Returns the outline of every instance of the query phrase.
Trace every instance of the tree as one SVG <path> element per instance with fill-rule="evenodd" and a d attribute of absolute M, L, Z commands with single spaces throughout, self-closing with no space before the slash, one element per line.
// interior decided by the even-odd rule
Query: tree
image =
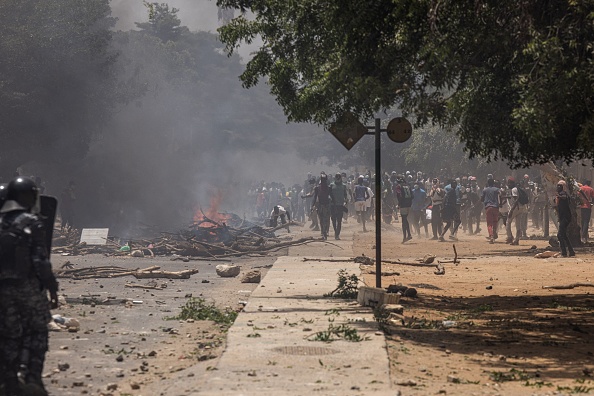
<path fill-rule="evenodd" d="M 263 43 L 240 76 L 245 87 L 253 87 L 264 77 L 290 121 L 311 121 L 326 125 L 345 111 L 351 111 L 362 120 L 369 119 L 376 111 L 396 107 L 413 116 L 418 126 L 434 122 L 453 130 L 463 142 L 470 158 L 481 156 L 488 160 L 504 159 L 515 168 L 557 159 L 568 162 L 582 158 L 594 158 L 594 120 L 592 114 L 594 82 L 592 55 L 594 40 L 594 2 L 587 0 L 472 0 L 347 0 L 340 2 L 313 0 L 297 2 L 278 0 L 218 0 L 218 6 L 251 11 L 252 17 L 240 16 L 218 30 L 230 55 L 244 42 L 250 43 L 259 36 Z"/>
<path fill-rule="evenodd" d="M 99 133 L 114 103 L 126 96 L 117 86 L 110 69 L 118 56 L 110 50 L 111 30 L 116 20 L 110 17 L 109 0 L 86 1 L 83 7 L 77 0 L 5 0 L 0 3 L 0 54 L 0 134 L 2 141 L 0 148 L 0 170 L 4 176 L 11 177 L 17 167 L 32 161 L 52 166 L 55 171 L 69 167 L 83 158 L 92 139 Z"/>
<path fill-rule="evenodd" d="M 134 24 L 142 31 L 147 32 L 157 37 L 164 42 L 171 41 L 177 41 L 183 33 L 188 31 L 187 27 L 181 25 L 181 21 L 177 15 L 180 9 L 174 8 L 169 9 L 169 5 L 165 3 L 160 4 L 155 2 L 149 3 L 145 1 L 144 4 L 148 10 L 149 16 L 149 22 L 138 22 Z"/>

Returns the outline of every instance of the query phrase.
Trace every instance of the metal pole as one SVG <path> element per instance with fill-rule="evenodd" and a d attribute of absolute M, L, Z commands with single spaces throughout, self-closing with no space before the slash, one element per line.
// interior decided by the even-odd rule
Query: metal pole
<path fill-rule="evenodd" d="M 376 240 L 376 288 L 382 288 L 381 279 L 381 203 L 381 137 L 381 130 L 380 119 L 376 117 L 375 122 L 375 171 L 376 175 L 375 182 L 375 194 Z"/>

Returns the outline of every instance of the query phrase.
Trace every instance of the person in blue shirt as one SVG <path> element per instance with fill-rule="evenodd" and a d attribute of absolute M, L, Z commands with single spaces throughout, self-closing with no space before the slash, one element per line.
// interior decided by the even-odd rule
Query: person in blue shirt
<path fill-rule="evenodd" d="M 419 183 L 415 183 L 412 192 L 411 219 L 412 224 L 417 235 L 420 237 L 420 226 L 422 225 L 425 230 L 425 235 L 428 239 L 428 225 L 426 219 L 426 207 L 427 195 L 424 189 L 422 189 Z"/>

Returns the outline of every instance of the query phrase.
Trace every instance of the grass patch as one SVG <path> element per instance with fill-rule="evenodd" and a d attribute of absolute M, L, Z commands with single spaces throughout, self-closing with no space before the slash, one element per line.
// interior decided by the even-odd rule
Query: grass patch
<path fill-rule="evenodd" d="M 351 342 L 359 342 L 364 341 L 370 339 L 367 337 L 361 337 L 356 329 L 351 327 L 346 324 L 343 324 L 336 326 L 332 323 L 330 323 L 328 329 L 324 331 L 317 332 L 306 338 L 311 341 L 315 341 L 330 342 L 338 340 L 343 340 Z"/>
<path fill-rule="evenodd" d="M 522 381 L 528 382 L 533 377 L 531 374 L 512 368 L 508 372 L 504 372 L 494 371 L 489 373 L 489 376 L 492 381 L 499 382 Z"/>
<path fill-rule="evenodd" d="M 183 307 L 179 315 L 168 319 L 177 320 L 186 320 L 190 319 L 197 320 L 210 320 L 218 324 L 231 325 L 237 317 L 238 313 L 228 308 L 222 310 L 218 308 L 213 304 L 208 304 L 203 298 L 190 298 Z"/>

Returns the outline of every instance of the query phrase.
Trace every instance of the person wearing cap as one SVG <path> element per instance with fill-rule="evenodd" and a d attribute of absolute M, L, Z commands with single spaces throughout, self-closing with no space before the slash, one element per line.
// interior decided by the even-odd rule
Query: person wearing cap
<path fill-rule="evenodd" d="M 557 184 L 555 203 L 559 224 L 557 236 L 561 251 L 561 255 L 564 257 L 570 257 L 575 256 L 575 252 L 573 248 L 567 233 L 568 227 L 571 222 L 572 218 L 570 207 L 571 203 L 571 198 L 568 192 L 567 185 L 564 180 L 560 180 Z"/>

